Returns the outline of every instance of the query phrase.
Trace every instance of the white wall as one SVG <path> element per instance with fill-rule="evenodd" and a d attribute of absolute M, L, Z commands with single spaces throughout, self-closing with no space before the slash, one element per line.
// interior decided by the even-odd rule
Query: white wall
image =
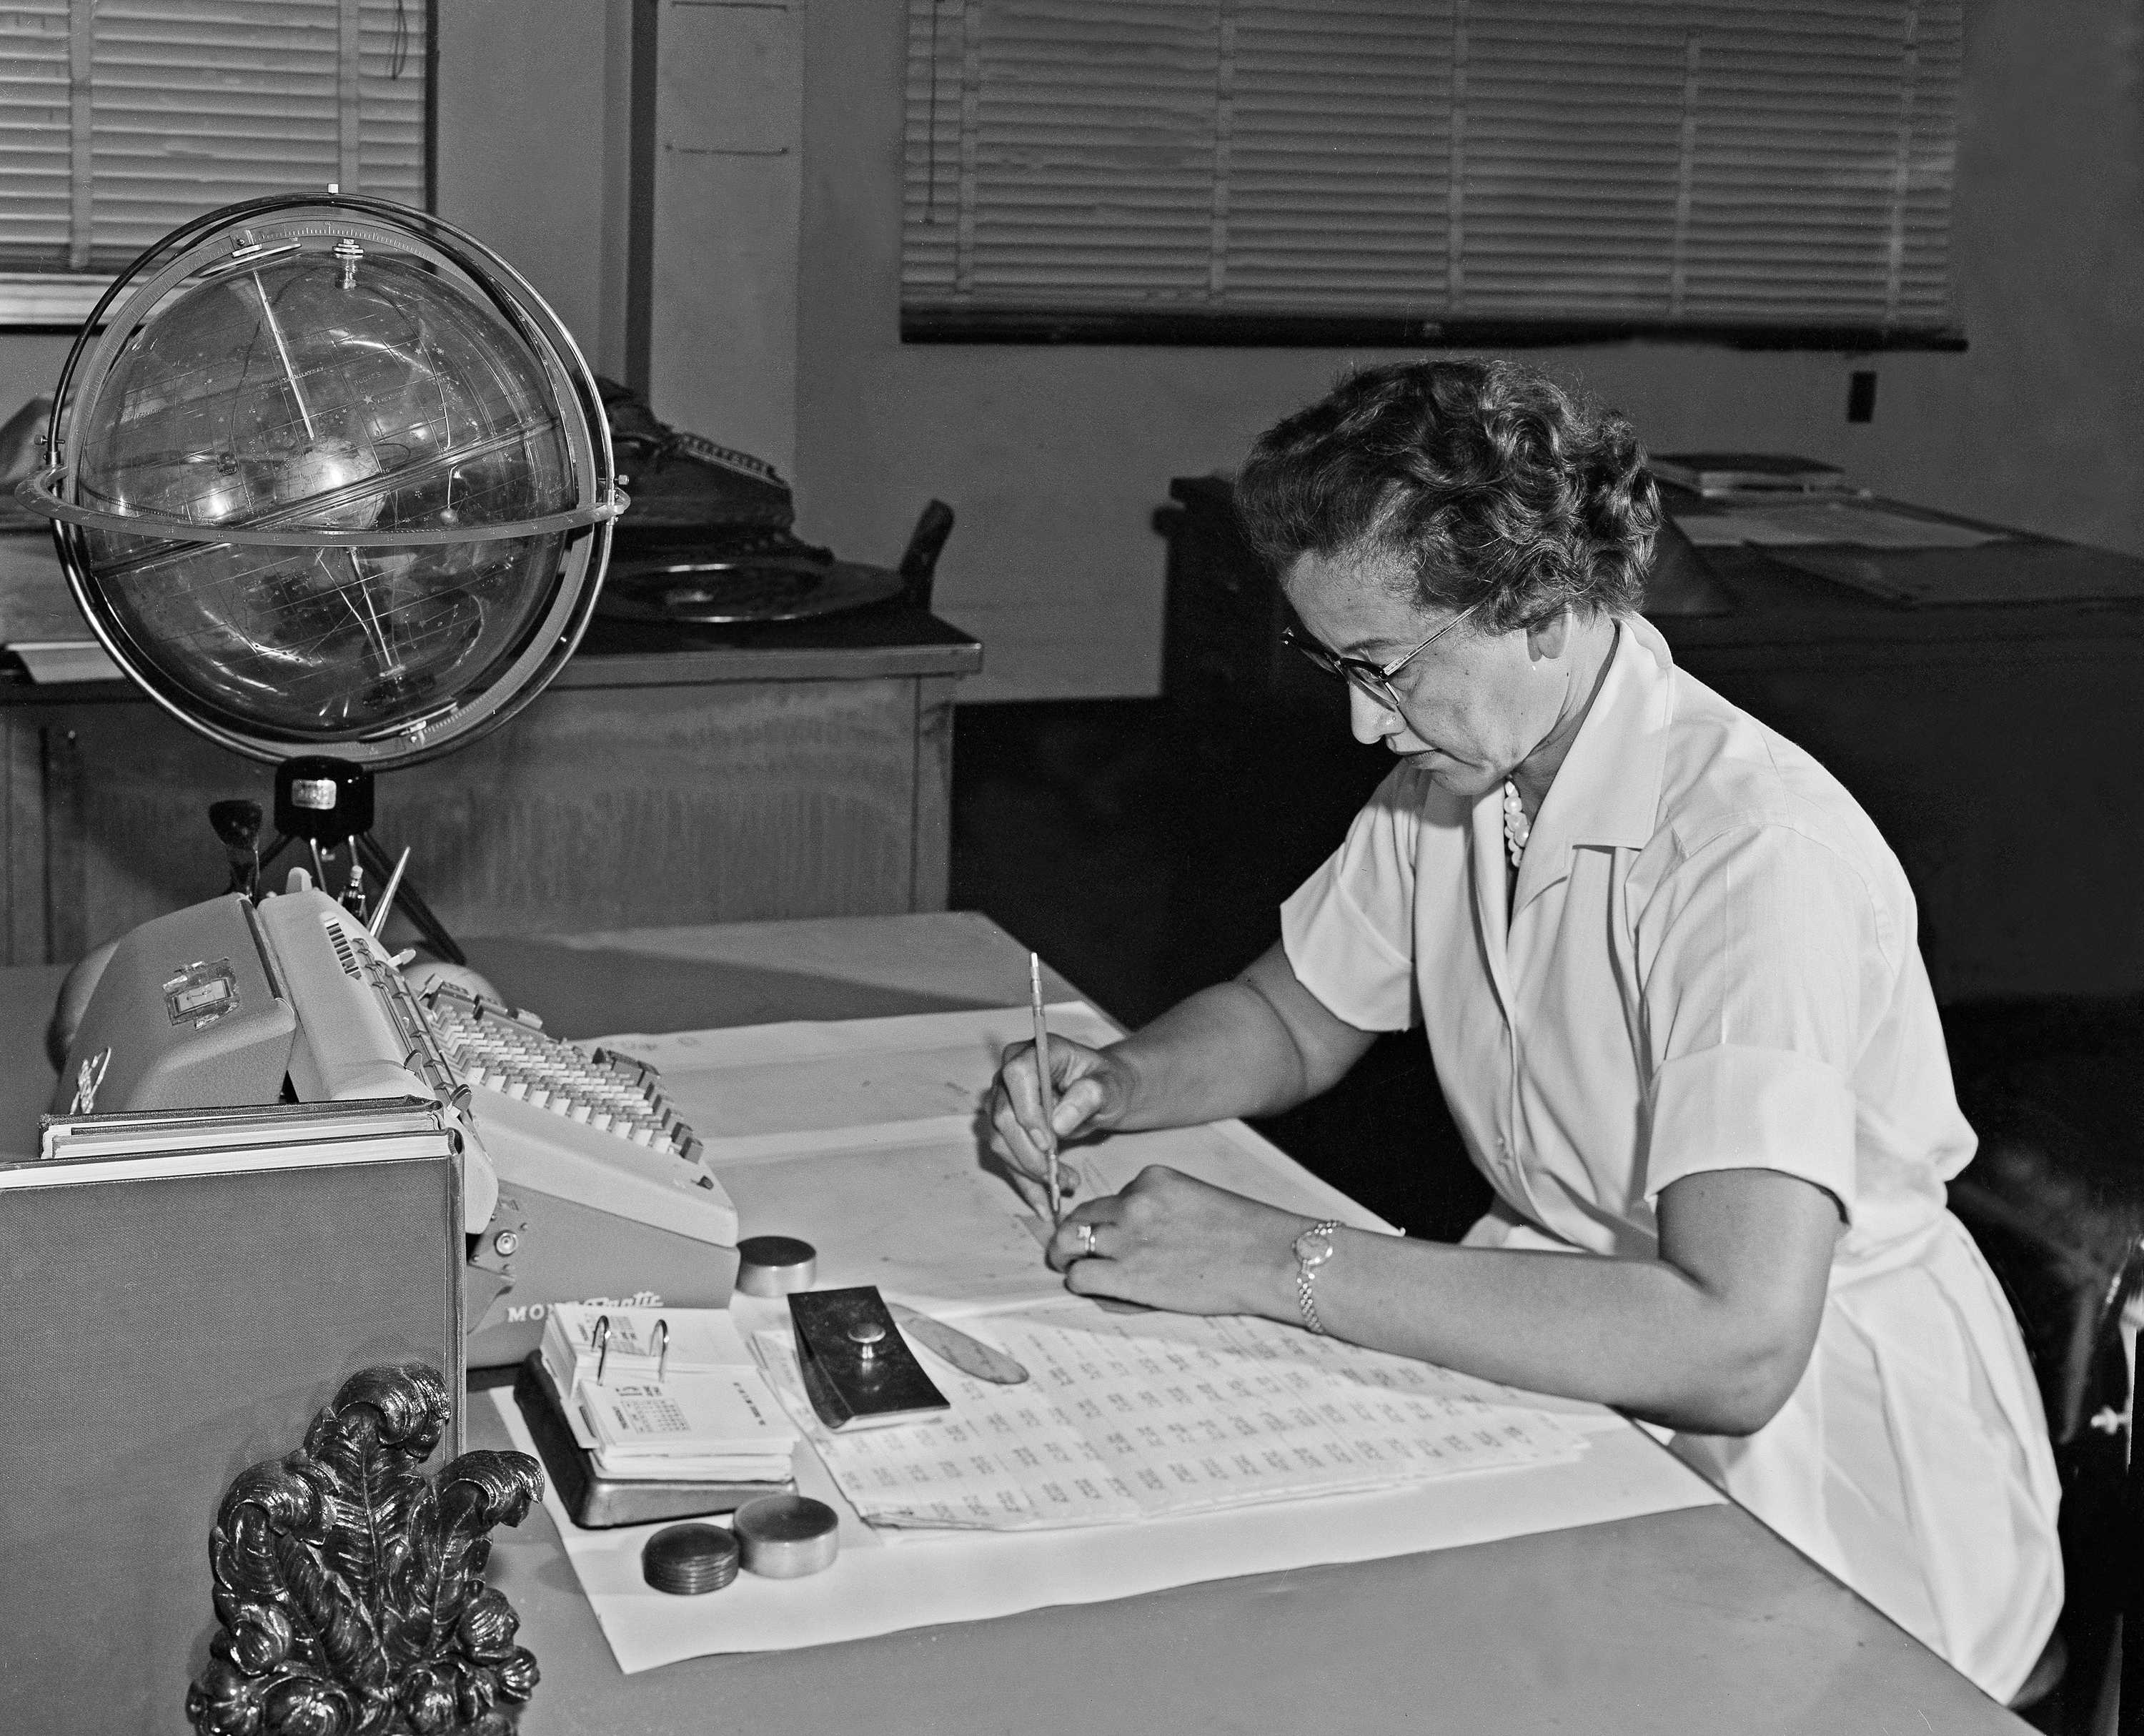
<path fill-rule="evenodd" d="M 802 532 L 857 558 L 891 560 L 929 497 L 950 501 L 960 518 L 940 570 L 939 610 L 985 639 L 986 672 L 962 687 L 965 698 L 1134 695 L 1157 687 L 1164 551 L 1152 523 L 1172 477 L 1233 466 L 1258 429 L 1320 392 L 1354 355 L 1340 351 L 901 346 L 897 335 L 904 7 L 886 0 L 804 0 L 803 182 L 795 338 L 795 464 Z M 1535 353 L 1631 413 L 1650 445 L 1774 447 L 1834 460 L 1884 493 L 2144 553 L 2144 0 L 1971 0 L 1953 255 L 1957 303 L 1970 351 L 1855 359 L 1644 343 Z M 622 373 L 625 198 L 623 61 L 630 0 L 441 0 L 441 207 L 529 275 L 608 372 Z M 56 378 L 65 340 L 0 335 L 0 398 Z M 1880 376 L 1874 422 L 1845 423 L 1846 374 L 1864 365 Z M 767 341 L 711 327 L 698 336 L 707 345 Z M 750 434 L 712 419 L 697 431 L 739 444 Z"/>
<path fill-rule="evenodd" d="M 624 370 L 629 0 L 439 0 L 438 215 L 474 234 L 526 276 L 573 333 L 593 367 L 617 376 Z"/>
<path fill-rule="evenodd" d="M 698 0 L 666 0 L 660 8 L 658 44 L 650 399 L 660 418 L 762 456 L 787 476 L 796 464 L 803 0 L 757 0 L 747 7 Z"/>
<path fill-rule="evenodd" d="M 985 673 L 962 687 L 964 698 L 1127 695 L 1156 689 L 1164 550 L 1151 524 L 1171 477 L 1233 466 L 1258 429 L 1323 390 L 1346 362 L 1377 358 L 1328 351 L 906 346 L 897 340 L 903 8 L 876 0 L 814 0 L 806 47 L 805 191 L 797 466 L 804 529 L 863 558 L 890 556 L 931 494 L 952 502 L 960 518 L 940 569 L 939 610 L 985 639 Z M 1976 0 L 1968 7 L 1963 133 L 1953 243 L 1957 304 L 1973 348 L 1963 355 L 1758 355 L 1704 346 L 1640 344 L 1536 352 L 1631 413 L 1650 445 L 1775 448 L 1834 460 L 1885 493 L 2144 553 L 2144 106 L 2140 104 L 2140 0 Z M 1873 365 L 1880 379 L 1874 422 L 1845 423 L 1848 372 Z"/>

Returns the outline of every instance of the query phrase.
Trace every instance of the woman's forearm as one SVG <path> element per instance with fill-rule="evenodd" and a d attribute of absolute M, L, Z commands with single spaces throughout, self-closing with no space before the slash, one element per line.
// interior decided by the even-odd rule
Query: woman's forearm
<path fill-rule="evenodd" d="M 1737 1299 L 1714 1292 L 1665 1262 L 1570 1254 L 1457 1247 L 1343 1230 L 1337 1255 L 1319 1271 L 1315 1299 L 1323 1323 L 1335 1336 L 1528 1389 L 1604 1403 L 1666 1426 L 1714 1433 L 1744 1434 L 1767 1421 L 1797 1381 L 1810 1347 L 1796 1332 L 1768 1330 Z M 1293 1306 L 1293 1259 L 1284 1274 L 1285 1309 Z"/>
<path fill-rule="evenodd" d="M 1313 1298 L 1320 1324 L 1333 1336 L 1536 1391 L 1602 1402 L 1673 1426 L 1717 1433 L 1747 1433 L 1766 1422 L 1801 1378 L 1821 1320 L 1840 1214 L 1830 1194 L 1793 1174 L 1741 1168 L 1687 1175 L 1670 1184 L 1660 1198 L 1658 1258 L 1453 1247 L 1348 1228 L 1334 1233 L 1332 1257 L 1315 1268 Z M 1073 1217 L 1094 1226 L 1091 1242 L 1077 1221 L 1061 1228 L 1050 1253 L 1074 1289 L 1194 1313 L 1256 1312 L 1292 1322 L 1300 1318 L 1293 1242 L 1306 1222 L 1298 1215 L 1157 1166 L 1116 1195 L 1084 1204 Z"/>
<path fill-rule="evenodd" d="M 1128 1070 L 1129 1084 L 1125 1113 L 1114 1125 L 1129 1130 L 1278 1114 L 1328 1089 L 1358 1059 L 1373 1037 L 1337 1019 L 1302 987 L 1278 945 L 1234 980 L 1212 986 L 1179 1004 L 1109 1050 Z"/>

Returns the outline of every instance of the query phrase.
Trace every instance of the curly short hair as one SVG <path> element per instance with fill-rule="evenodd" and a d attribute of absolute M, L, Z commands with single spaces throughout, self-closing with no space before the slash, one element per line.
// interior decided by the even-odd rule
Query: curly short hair
<path fill-rule="evenodd" d="M 1477 622 L 1494 631 L 1536 624 L 1568 606 L 1586 613 L 1630 613 L 1640 607 L 1660 518 L 1658 494 L 1628 419 L 1521 363 L 1494 360 L 1433 361 L 1366 368 L 1348 377 L 1323 400 L 1279 422 L 1257 439 L 1235 484 L 1238 513 L 1253 547 L 1282 573 L 1306 552 L 1328 558 L 1356 548 L 1387 548 L 1408 562 L 1417 603 L 1457 609 L 1481 604 Z"/>

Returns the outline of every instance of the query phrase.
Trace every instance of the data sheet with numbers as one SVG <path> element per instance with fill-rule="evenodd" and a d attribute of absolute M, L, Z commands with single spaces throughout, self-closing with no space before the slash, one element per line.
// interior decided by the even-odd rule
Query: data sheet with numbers
<path fill-rule="evenodd" d="M 787 1336 L 766 1332 L 756 1341 L 777 1392 L 846 1497 L 871 1525 L 892 1527 L 1020 1530 L 1109 1524 L 1314 1495 L 1368 1491 L 1468 1471 L 1541 1463 L 1582 1452 L 1582 1436 L 1501 1387 L 1257 1318 L 1104 1314 L 1085 1303 L 1040 1307 L 965 1322 L 1027 1366 L 1031 1378 L 1020 1386 L 995 1386 L 933 1363 L 931 1371 L 953 1402 L 948 1416 L 929 1423 L 842 1435 L 825 1429 L 808 1405 Z"/>

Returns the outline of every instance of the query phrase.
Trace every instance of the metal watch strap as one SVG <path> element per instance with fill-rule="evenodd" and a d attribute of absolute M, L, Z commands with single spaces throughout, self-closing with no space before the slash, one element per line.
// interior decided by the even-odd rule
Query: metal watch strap
<path fill-rule="evenodd" d="M 1298 1237 L 1293 1247 L 1298 1264 L 1296 1284 L 1299 1312 L 1306 1328 L 1316 1335 L 1327 1335 L 1317 1310 L 1314 1292 L 1315 1274 L 1319 1266 L 1330 1258 L 1333 1250 L 1332 1236 L 1341 1226 L 1339 1219 L 1320 1220 Z M 1326 1245 L 1323 1253 L 1315 1258 L 1306 1257 L 1301 1244 L 1311 1237 L 1323 1237 Z"/>

